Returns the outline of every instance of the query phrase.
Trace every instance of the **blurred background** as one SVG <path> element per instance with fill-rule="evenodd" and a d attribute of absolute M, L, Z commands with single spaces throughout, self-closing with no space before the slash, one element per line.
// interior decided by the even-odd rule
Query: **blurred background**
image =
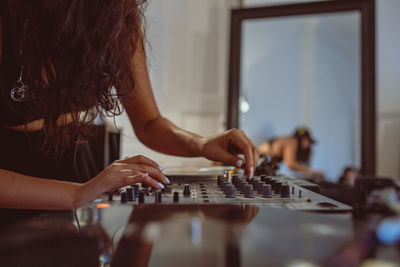
<path fill-rule="evenodd" d="M 345 165 L 360 166 L 360 135 L 359 92 L 360 88 L 359 73 L 359 29 L 360 17 L 358 13 L 321 15 L 310 18 L 305 17 L 289 19 L 257 20 L 245 22 L 243 26 L 240 105 L 239 127 L 245 130 L 257 145 L 272 137 L 292 134 L 295 127 L 301 124 L 309 127 L 318 142 L 314 149 L 311 164 L 313 168 L 324 169 L 328 179 L 335 181 Z M 308 1 L 244 0 L 149 0 L 146 12 L 147 57 L 152 85 L 161 113 L 179 126 L 203 135 L 211 135 L 226 130 L 229 49 L 230 9 L 259 6 Z M 400 15 L 400 0 L 376 0 L 376 47 L 377 145 L 377 176 L 400 177 L 400 49 Z M 121 132 L 121 157 L 141 154 L 151 158 L 164 167 L 186 165 L 202 166 L 210 164 L 207 160 L 196 158 L 191 159 L 168 156 L 153 151 L 145 147 L 136 139 L 126 115 L 122 114 L 114 121 Z M 266 33 L 259 35 L 260 30 Z"/>

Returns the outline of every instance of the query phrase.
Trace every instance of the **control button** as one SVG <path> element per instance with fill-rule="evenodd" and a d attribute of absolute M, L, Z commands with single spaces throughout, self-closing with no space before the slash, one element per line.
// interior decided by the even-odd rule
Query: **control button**
<path fill-rule="evenodd" d="M 138 202 L 141 203 L 145 203 L 145 193 L 143 191 L 139 190 L 138 197 Z"/>
<path fill-rule="evenodd" d="M 126 192 L 122 192 L 121 195 L 121 203 L 126 203 L 127 201 L 127 193 Z"/>
<path fill-rule="evenodd" d="M 272 198 L 272 192 L 271 185 L 269 184 L 264 184 L 262 187 L 263 191 L 262 193 L 264 198 Z"/>
<path fill-rule="evenodd" d="M 259 182 L 257 188 L 256 187 L 257 193 L 262 194 L 263 194 L 263 186 L 266 184 L 263 182 Z"/>
<path fill-rule="evenodd" d="M 247 185 L 249 184 L 245 181 L 242 181 L 239 186 L 239 191 L 243 193 L 244 193 L 244 189 L 246 185 Z"/>
<path fill-rule="evenodd" d="M 175 203 L 179 202 L 179 192 L 175 191 L 173 194 L 173 202 Z"/>
<path fill-rule="evenodd" d="M 265 179 L 265 183 L 270 184 L 272 184 L 273 179 L 270 177 L 266 177 Z"/>
<path fill-rule="evenodd" d="M 226 197 L 229 198 L 235 198 L 235 189 L 233 185 L 231 184 L 229 184 L 225 186 L 224 191 Z"/>
<path fill-rule="evenodd" d="M 157 190 L 155 196 L 155 203 L 161 203 L 162 201 L 162 194 L 161 190 Z"/>
<path fill-rule="evenodd" d="M 238 179 L 235 185 L 235 187 L 239 190 L 241 189 L 239 189 L 242 184 L 242 183 L 246 183 L 244 179 L 240 178 L 241 179 Z"/>
<path fill-rule="evenodd" d="M 274 190 L 275 195 L 276 194 L 280 194 L 281 192 L 281 187 L 282 183 L 280 182 L 275 182 L 273 186 Z"/>
<path fill-rule="evenodd" d="M 254 198 L 254 190 L 253 185 L 249 184 L 246 184 L 244 187 L 244 196 L 247 198 Z"/>
<path fill-rule="evenodd" d="M 137 184 L 135 184 L 133 185 L 135 196 L 138 196 L 139 189 L 139 185 Z"/>
<path fill-rule="evenodd" d="M 184 187 L 183 195 L 186 197 L 190 197 L 191 193 L 190 190 L 190 186 L 189 184 L 185 184 Z"/>
<path fill-rule="evenodd" d="M 136 197 L 135 195 L 134 188 L 129 188 L 125 189 L 127 190 L 127 200 L 130 201 L 136 201 Z"/>
<path fill-rule="evenodd" d="M 287 184 L 282 184 L 280 190 L 281 188 L 281 198 L 290 198 L 290 186 Z"/>
<path fill-rule="evenodd" d="M 113 192 L 109 192 L 108 195 L 108 201 L 113 201 Z"/>

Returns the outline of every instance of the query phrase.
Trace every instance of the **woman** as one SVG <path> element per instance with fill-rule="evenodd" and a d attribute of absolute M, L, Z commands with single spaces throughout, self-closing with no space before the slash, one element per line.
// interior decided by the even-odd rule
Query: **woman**
<path fill-rule="evenodd" d="M 305 174 L 312 175 L 324 176 L 323 171 L 313 171 L 309 166 L 310 162 L 311 150 L 312 145 L 316 142 L 312 138 L 309 131 L 305 128 L 297 128 L 295 132 L 292 136 L 284 137 L 280 137 L 272 139 L 267 142 L 262 144 L 259 148 L 260 153 L 270 157 L 274 161 L 278 163 L 283 161 L 288 168 L 292 170 L 301 172 Z"/>
<path fill-rule="evenodd" d="M 157 108 L 148 76 L 141 26 L 142 16 L 141 3 L 135 0 L 101 1 L 61 0 L 0 0 L 0 131 L 1 137 L 0 150 L 0 207 L 24 209 L 71 209 L 81 206 L 102 194 L 130 184 L 141 182 L 158 189 L 169 183 L 160 166 L 155 162 L 143 156 L 135 156 L 114 162 L 88 182 L 80 183 L 81 179 L 74 170 L 76 145 L 85 137 L 90 137 L 90 131 L 93 120 L 102 112 L 112 117 L 121 113 L 120 102 L 126 111 L 138 138 L 146 145 L 155 150 L 172 155 L 192 157 L 202 156 L 211 160 L 224 162 L 244 169 L 246 175 L 252 175 L 258 158 L 258 150 L 241 130 L 234 129 L 215 136 L 203 137 L 179 128 L 162 116 Z M 243 160 L 238 154 L 244 154 Z"/>

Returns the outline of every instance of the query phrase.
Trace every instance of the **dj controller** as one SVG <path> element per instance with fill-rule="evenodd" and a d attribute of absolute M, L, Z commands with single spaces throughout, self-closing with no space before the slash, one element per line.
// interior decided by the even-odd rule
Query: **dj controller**
<path fill-rule="evenodd" d="M 191 204 L 254 204 L 262 207 L 266 206 L 269 207 L 294 210 L 315 211 L 341 212 L 350 211 L 351 207 L 321 195 L 315 192 L 314 184 L 304 181 L 283 176 L 266 176 L 268 175 L 255 176 L 250 179 L 240 175 L 232 175 L 228 170 L 224 175 L 194 175 L 190 176 L 182 175 L 166 175 L 172 182 L 162 190 L 155 190 L 143 184 L 136 184 L 108 194 L 101 200 L 103 203 L 116 204 L 140 205 L 145 204 L 174 204 L 178 205 Z"/>

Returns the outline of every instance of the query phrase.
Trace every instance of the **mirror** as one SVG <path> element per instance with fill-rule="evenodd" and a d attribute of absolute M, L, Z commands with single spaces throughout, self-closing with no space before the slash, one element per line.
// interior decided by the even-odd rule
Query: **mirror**
<path fill-rule="evenodd" d="M 309 165 L 313 169 L 324 170 L 326 180 L 336 181 L 346 167 L 360 169 L 363 174 L 374 172 L 375 123 L 374 118 L 374 80 L 367 76 L 374 71 L 374 63 L 371 56 L 374 47 L 365 39 L 373 37 L 371 18 L 362 15 L 369 14 L 363 4 L 371 1 L 360 2 L 358 7 L 345 5 L 341 2 L 328 1 L 323 2 L 234 10 L 232 14 L 231 33 L 231 57 L 228 120 L 229 128 L 236 127 L 244 130 L 256 145 L 268 144 L 271 139 L 293 135 L 297 127 L 306 126 L 310 131 L 312 136 L 317 142 L 312 147 Z M 283 160 L 280 172 L 286 174 L 299 175 L 286 167 Z"/>

